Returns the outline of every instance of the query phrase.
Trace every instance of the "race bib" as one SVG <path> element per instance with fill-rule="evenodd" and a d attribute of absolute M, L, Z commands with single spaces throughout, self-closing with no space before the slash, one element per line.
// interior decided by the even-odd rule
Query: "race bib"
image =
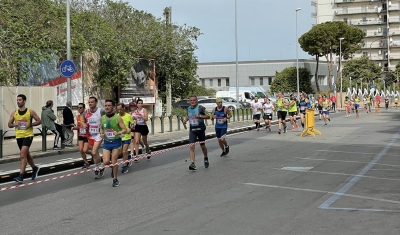
<path fill-rule="evenodd" d="M 115 139 L 114 130 L 112 129 L 107 129 L 105 132 L 105 134 L 107 138 L 107 139 L 111 140 Z"/>
<path fill-rule="evenodd" d="M 18 124 L 18 129 L 21 130 L 26 130 L 27 128 L 26 129 L 27 123 L 27 121 L 25 120 L 20 120 Z"/>
<path fill-rule="evenodd" d="M 190 125 L 193 126 L 198 126 L 199 125 L 199 121 L 198 118 L 190 118 L 189 121 Z"/>
<path fill-rule="evenodd" d="M 95 126 L 91 126 L 89 129 L 89 133 L 92 135 L 96 135 L 99 134 L 99 127 Z"/>
<path fill-rule="evenodd" d="M 144 119 L 142 117 L 138 117 L 137 120 L 137 125 L 143 125 L 144 123 Z"/>
<path fill-rule="evenodd" d="M 224 124 L 224 122 L 223 118 L 217 118 L 216 122 L 217 120 L 217 124 Z"/>
<path fill-rule="evenodd" d="M 85 135 L 86 133 L 86 128 L 80 128 L 79 130 L 80 134 L 81 134 Z"/>
<path fill-rule="evenodd" d="M 300 106 L 300 110 L 303 110 L 301 111 L 305 110 L 305 106 Z"/>

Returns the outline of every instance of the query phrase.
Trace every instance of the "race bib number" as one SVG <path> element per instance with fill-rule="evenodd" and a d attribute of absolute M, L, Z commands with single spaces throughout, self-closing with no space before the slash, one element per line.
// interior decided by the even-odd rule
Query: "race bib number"
<path fill-rule="evenodd" d="M 199 125 L 199 121 L 198 118 L 191 118 L 190 120 L 189 118 L 190 125 L 193 126 L 198 126 Z"/>
<path fill-rule="evenodd" d="M 21 130 L 26 130 L 27 128 L 26 129 L 27 123 L 27 121 L 25 120 L 20 120 L 18 124 L 18 129 Z"/>
<path fill-rule="evenodd" d="M 111 140 L 115 139 L 114 130 L 112 129 L 107 129 L 105 132 L 105 134 L 107 138 L 107 139 Z"/>
<path fill-rule="evenodd" d="M 85 135 L 86 133 L 86 128 L 80 128 L 79 130 L 80 134 L 81 134 Z"/>
<path fill-rule="evenodd" d="M 138 117 L 137 120 L 137 125 L 143 125 L 144 123 L 144 119 L 142 117 Z"/>
<path fill-rule="evenodd" d="M 301 111 L 305 110 L 305 106 L 300 106 L 300 110 L 303 110 Z"/>
<path fill-rule="evenodd" d="M 91 135 L 95 135 L 99 134 L 99 127 L 93 127 L 93 126 L 89 128 L 89 131 Z"/>
<path fill-rule="evenodd" d="M 217 124 L 224 124 L 224 122 L 223 118 L 217 118 Z"/>

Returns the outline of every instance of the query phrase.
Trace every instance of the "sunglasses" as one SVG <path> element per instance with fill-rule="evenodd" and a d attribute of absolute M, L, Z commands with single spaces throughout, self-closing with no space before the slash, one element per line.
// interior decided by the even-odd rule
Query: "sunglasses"
<path fill-rule="evenodd" d="M 83 107 L 78 107 L 78 109 L 83 109 Z"/>

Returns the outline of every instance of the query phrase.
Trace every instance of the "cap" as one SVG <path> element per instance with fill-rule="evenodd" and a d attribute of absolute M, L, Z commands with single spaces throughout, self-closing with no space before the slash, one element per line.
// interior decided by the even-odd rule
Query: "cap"
<path fill-rule="evenodd" d="M 256 94 L 255 97 L 260 98 L 260 95 L 258 94 Z"/>
<path fill-rule="evenodd" d="M 217 104 L 218 102 L 222 102 L 222 99 L 221 98 L 217 98 L 216 100 Z"/>
<path fill-rule="evenodd" d="M 129 105 L 131 107 L 136 107 L 137 106 L 135 102 L 130 102 Z"/>

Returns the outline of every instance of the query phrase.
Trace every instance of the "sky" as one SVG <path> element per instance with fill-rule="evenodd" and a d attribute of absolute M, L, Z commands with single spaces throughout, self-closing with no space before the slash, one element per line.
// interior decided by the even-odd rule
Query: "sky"
<path fill-rule="evenodd" d="M 310 30 L 315 21 L 311 16 L 311 12 L 315 12 L 315 8 L 311 6 L 311 0 L 237 0 L 238 55 L 239 61 L 258 60 L 279 60 L 296 59 L 296 45 L 298 45 L 296 37 L 296 8 L 302 8 L 297 14 L 298 37 Z M 157 17 L 163 17 L 163 8 L 172 6 L 172 21 L 179 25 L 185 24 L 199 28 L 202 34 L 195 43 L 199 48 L 195 53 L 198 58 L 199 62 L 227 62 L 236 60 L 235 45 L 235 0 L 125 0 L 136 9 L 145 11 L 152 14 Z M 299 59 L 307 59 L 312 58 L 298 46 Z"/>

